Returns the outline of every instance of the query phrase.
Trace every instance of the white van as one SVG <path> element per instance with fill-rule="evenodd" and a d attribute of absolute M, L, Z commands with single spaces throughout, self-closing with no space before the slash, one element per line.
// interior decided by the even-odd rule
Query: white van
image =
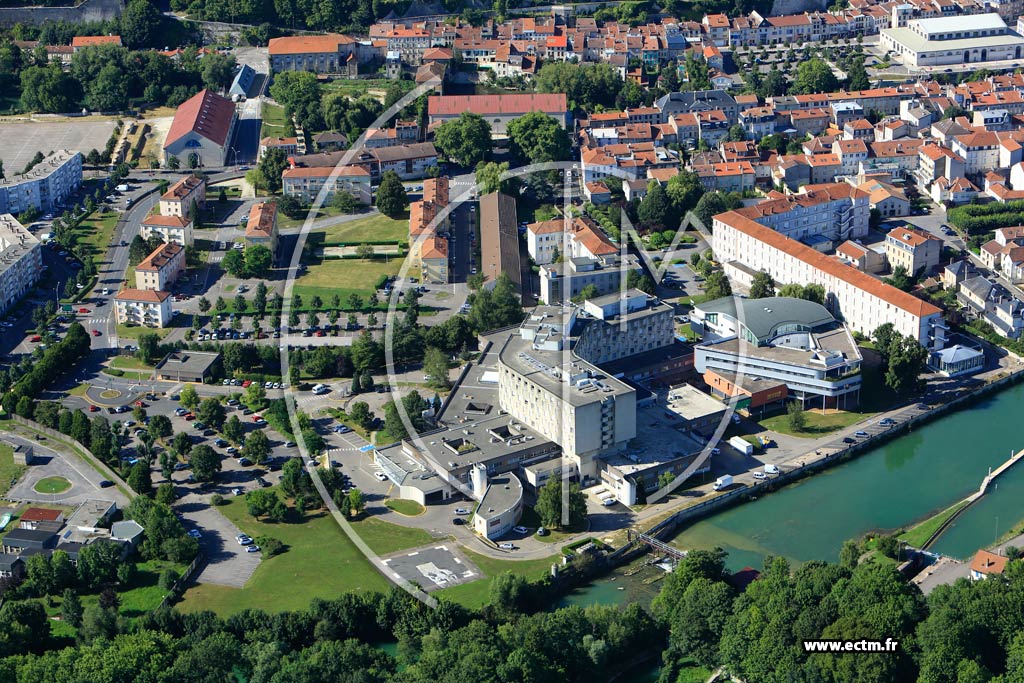
<path fill-rule="evenodd" d="M 326 393 L 330 390 L 328 386 L 324 384 L 317 384 L 312 388 L 312 392 L 317 395 L 321 395 Z"/>

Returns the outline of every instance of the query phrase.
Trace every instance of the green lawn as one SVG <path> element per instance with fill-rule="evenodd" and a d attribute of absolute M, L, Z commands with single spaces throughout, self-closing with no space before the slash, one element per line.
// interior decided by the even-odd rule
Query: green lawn
<path fill-rule="evenodd" d="M 119 214 L 113 211 L 107 212 L 96 211 L 82 221 L 74 231 L 76 244 L 86 247 L 86 252 L 91 254 L 99 260 L 106 252 L 111 243 L 113 232 L 119 218 Z"/>
<path fill-rule="evenodd" d="M 286 131 L 286 127 L 285 110 L 283 106 L 268 103 L 264 102 L 261 109 L 262 125 L 260 137 L 283 137 Z"/>
<path fill-rule="evenodd" d="M 61 493 L 71 488 L 71 484 L 65 477 L 53 476 L 40 479 L 33 487 L 36 492 L 44 494 L 56 494 Z"/>
<path fill-rule="evenodd" d="M 305 609 L 314 597 L 331 598 L 346 592 L 387 591 L 389 584 L 370 564 L 328 514 L 318 513 L 299 524 L 280 524 L 257 521 L 248 514 L 243 497 L 232 498 L 218 510 L 252 536 L 269 535 L 282 541 L 288 547 L 281 555 L 264 559 L 244 588 L 238 589 L 202 583 L 189 588 L 179 606 L 183 611 L 191 612 L 211 609 L 224 617 L 247 608 L 260 608 L 272 612 Z"/>
<path fill-rule="evenodd" d="M 154 370 L 153 366 L 147 365 L 142 361 L 132 356 L 115 356 L 110 363 L 111 367 L 122 369 L 136 370 L 152 372 Z"/>
<path fill-rule="evenodd" d="M 352 526 L 363 541 L 378 555 L 384 555 L 407 549 L 426 545 L 439 539 L 421 529 L 411 528 L 389 523 L 371 516 L 352 522 Z"/>
<path fill-rule="evenodd" d="M 156 334 L 161 340 L 171 332 L 172 327 L 162 328 L 152 328 L 139 325 L 131 326 L 123 324 L 117 324 L 117 334 L 119 338 L 126 339 L 139 339 L 141 335 L 148 333 Z M 185 319 L 187 322 L 187 315 Z"/>
<path fill-rule="evenodd" d="M 482 555 L 461 547 L 462 553 L 484 573 L 485 578 L 438 591 L 434 595 L 448 599 L 473 609 L 483 606 L 489 602 L 490 578 L 505 572 L 511 572 L 525 577 L 530 580 L 536 580 L 549 573 L 551 565 L 559 561 L 556 556 L 532 560 L 501 560 Z"/>
<path fill-rule="evenodd" d="M 286 228 L 299 227 L 303 225 L 308 217 L 308 210 L 298 218 L 291 218 L 282 214 L 279 216 L 278 225 L 281 229 Z M 328 204 L 321 207 L 316 211 L 313 220 L 341 215 L 340 210 Z"/>
<path fill-rule="evenodd" d="M 806 418 L 806 424 L 803 430 L 799 432 L 794 431 L 790 425 L 789 417 L 786 413 L 761 420 L 760 423 L 765 429 L 792 436 L 810 438 L 841 430 L 873 416 L 875 413 L 830 410 L 823 415 L 819 410 L 806 410 L 804 414 Z"/>
<path fill-rule="evenodd" d="M 897 538 L 904 541 L 912 547 L 920 549 L 942 524 L 967 505 L 967 501 L 961 501 L 924 520 L 903 533 Z"/>
<path fill-rule="evenodd" d="M 9 489 L 21 476 L 25 470 L 27 466 L 14 464 L 13 457 L 13 448 L 9 445 L 5 443 L 0 443 L 0 497 L 6 494 Z"/>
<path fill-rule="evenodd" d="M 425 508 L 416 501 L 403 499 L 388 499 L 385 503 L 386 507 L 400 514 L 407 516 L 418 516 L 424 512 Z"/>
<path fill-rule="evenodd" d="M 354 243 L 407 240 L 409 231 L 409 220 L 407 214 L 397 219 L 393 219 L 379 213 L 341 224 L 328 227 L 323 230 L 326 243 L 337 242 Z"/>
<path fill-rule="evenodd" d="M 334 294 L 338 294 L 344 307 L 347 305 L 347 298 L 354 292 L 366 300 L 374 291 L 374 286 L 382 275 L 397 275 L 402 265 L 403 259 L 377 260 L 348 259 L 350 260 L 327 260 L 308 266 L 307 271 L 295 283 L 294 292 L 302 297 L 304 305 L 308 305 L 314 296 L 319 296 L 325 305 Z"/>

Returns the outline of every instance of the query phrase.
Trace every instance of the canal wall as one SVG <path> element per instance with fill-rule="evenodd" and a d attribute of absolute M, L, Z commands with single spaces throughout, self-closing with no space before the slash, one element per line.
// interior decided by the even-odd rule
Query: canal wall
<path fill-rule="evenodd" d="M 38 25 L 48 22 L 84 23 L 117 19 L 121 14 L 125 5 L 122 0 L 84 0 L 79 3 L 67 6 L 42 6 L 8 7 L 0 8 L 0 26 L 11 26 L 15 24 Z"/>
<path fill-rule="evenodd" d="M 932 421 L 984 399 L 1024 380 L 1024 370 L 1017 370 L 951 400 L 912 417 L 877 435 L 831 452 L 809 452 L 802 458 L 797 458 L 797 466 L 763 482 L 720 493 L 706 500 L 703 500 L 674 513 L 642 533 L 661 540 L 671 537 L 684 524 L 696 521 L 733 506 L 763 495 L 769 495 L 772 491 L 854 458 Z M 608 555 L 609 563 L 620 564 L 646 552 L 647 547 L 632 540 Z M 1007 462 L 997 470 L 1002 473 L 1012 462 Z"/>

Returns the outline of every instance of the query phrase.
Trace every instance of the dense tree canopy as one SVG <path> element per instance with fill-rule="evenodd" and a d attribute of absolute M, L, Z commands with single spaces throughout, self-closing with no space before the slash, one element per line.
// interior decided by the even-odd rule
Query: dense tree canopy
<path fill-rule="evenodd" d="M 553 118 L 541 112 L 531 112 L 510 122 L 507 129 L 513 152 L 523 163 L 536 163 L 558 161 L 563 161 L 569 158 L 571 145 L 568 134 L 562 126 Z"/>
<path fill-rule="evenodd" d="M 489 158 L 492 146 L 491 131 L 490 125 L 481 116 L 468 112 L 463 112 L 455 119 L 443 122 L 436 130 L 434 143 L 437 149 L 447 158 L 466 166 L 473 167 Z"/>

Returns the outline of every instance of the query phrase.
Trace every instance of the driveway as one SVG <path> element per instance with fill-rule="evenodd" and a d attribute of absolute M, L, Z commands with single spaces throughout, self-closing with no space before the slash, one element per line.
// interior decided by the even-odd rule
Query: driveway
<path fill-rule="evenodd" d="M 262 558 L 262 553 L 247 553 L 244 547 L 239 545 L 235 539 L 242 531 L 217 510 L 208 503 L 209 496 L 204 494 L 188 493 L 175 504 L 175 510 L 183 515 L 186 528 L 199 530 L 202 534 L 199 544 L 206 558 L 206 562 L 195 579 L 199 583 L 206 583 L 229 586 L 239 588 L 243 587 L 258 566 Z"/>
<path fill-rule="evenodd" d="M 11 488 L 6 496 L 9 500 L 72 506 L 76 506 L 90 499 L 114 500 L 121 508 L 128 504 L 127 498 L 114 487 L 101 488 L 98 483 L 105 478 L 87 463 L 75 455 L 59 453 L 37 443 L 20 437 L 5 435 L 0 441 L 12 445 L 30 445 L 33 449 L 36 464 L 31 465 L 16 485 Z M 34 487 L 37 482 L 46 477 L 62 477 L 71 483 L 71 487 L 65 491 L 55 494 L 45 494 L 35 491 Z"/>

